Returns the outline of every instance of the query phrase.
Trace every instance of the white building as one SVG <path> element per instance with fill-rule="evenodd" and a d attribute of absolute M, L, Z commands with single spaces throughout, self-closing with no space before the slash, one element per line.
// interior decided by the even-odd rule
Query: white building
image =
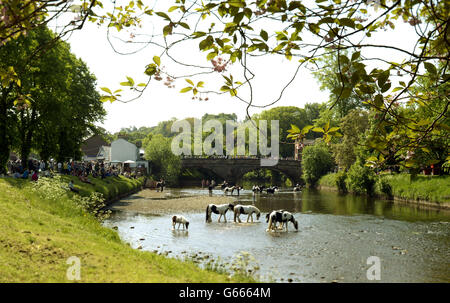
<path fill-rule="evenodd" d="M 124 162 L 130 160 L 134 161 L 138 161 L 139 159 L 139 150 L 136 145 L 129 142 L 124 139 L 120 138 L 110 143 L 112 144 L 111 145 L 111 149 L 110 156 L 111 161 L 116 162 Z"/>
<path fill-rule="evenodd" d="M 125 140 L 126 139 L 119 138 L 111 143 L 109 154 L 109 162 L 116 163 L 127 163 L 130 167 L 134 168 L 136 167 L 143 166 L 148 170 L 148 161 L 142 160 L 140 156 L 140 152 L 141 152 L 137 146 Z M 107 152 L 107 150 L 104 151 Z"/>

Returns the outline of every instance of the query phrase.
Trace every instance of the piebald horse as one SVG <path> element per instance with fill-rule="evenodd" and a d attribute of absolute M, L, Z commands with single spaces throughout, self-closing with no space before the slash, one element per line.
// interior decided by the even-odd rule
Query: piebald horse
<path fill-rule="evenodd" d="M 179 229 L 180 225 L 183 225 L 183 229 L 184 229 L 188 230 L 189 222 L 184 216 L 178 215 L 176 215 L 172 217 L 172 229 L 175 229 L 175 226 L 178 222 L 178 228 L 176 229 Z"/>
<path fill-rule="evenodd" d="M 277 191 L 279 190 L 277 186 L 272 186 L 274 187 L 270 187 L 266 189 L 265 189 L 268 194 L 270 193 L 273 194 Z"/>
<path fill-rule="evenodd" d="M 226 213 L 228 210 L 232 210 L 234 209 L 234 205 L 230 203 L 231 204 L 223 204 L 217 205 L 213 204 L 209 204 L 206 209 L 206 222 L 208 223 L 212 222 L 211 215 L 212 213 L 219 214 L 218 222 L 220 222 L 221 217 L 224 216 L 224 220 L 225 224 L 227 222 L 226 217 Z"/>
<path fill-rule="evenodd" d="M 266 231 L 275 231 L 277 222 L 281 223 L 281 228 L 282 230 L 284 225 L 287 233 L 288 230 L 288 222 L 292 222 L 296 230 L 298 230 L 298 223 L 290 212 L 286 211 L 281 211 L 277 210 L 279 211 L 272 211 L 268 216 L 268 227 Z"/>
<path fill-rule="evenodd" d="M 247 222 L 249 222 L 249 218 L 251 218 L 251 222 L 253 222 L 253 213 L 257 214 L 256 215 L 256 219 L 259 220 L 260 214 L 260 210 L 254 206 L 252 205 L 235 205 L 234 208 L 234 221 L 235 223 L 237 218 L 240 224 L 241 223 L 240 216 L 242 214 L 246 214 L 248 215 L 247 220 Z"/>
<path fill-rule="evenodd" d="M 257 192 L 261 193 L 264 189 L 266 187 L 262 186 L 255 185 L 252 187 L 252 191 L 255 193 L 259 193 Z"/>

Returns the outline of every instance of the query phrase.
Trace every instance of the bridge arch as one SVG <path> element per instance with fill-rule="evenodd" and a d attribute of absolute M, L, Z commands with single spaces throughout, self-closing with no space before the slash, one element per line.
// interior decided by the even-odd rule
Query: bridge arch
<path fill-rule="evenodd" d="M 256 158 L 182 158 L 182 168 L 206 168 L 214 172 L 218 176 L 224 180 L 235 182 L 239 180 L 245 173 L 260 169 L 268 169 L 281 172 L 289 178 L 294 183 L 302 183 L 301 174 L 301 161 L 293 160 L 280 159 L 276 165 L 270 166 L 261 166 L 261 160 Z"/>

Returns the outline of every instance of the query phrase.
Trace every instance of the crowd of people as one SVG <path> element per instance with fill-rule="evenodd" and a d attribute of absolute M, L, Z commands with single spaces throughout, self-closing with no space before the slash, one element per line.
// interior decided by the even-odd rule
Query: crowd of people
<path fill-rule="evenodd" d="M 33 181 L 37 181 L 40 176 L 51 177 L 55 174 L 70 175 L 76 176 L 82 182 L 90 184 L 93 184 L 90 178 L 99 178 L 103 179 L 107 177 L 122 175 L 129 178 L 137 178 L 145 173 L 140 169 L 132 169 L 128 166 L 120 164 L 104 163 L 100 161 L 73 161 L 73 160 L 61 162 L 54 161 L 52 160 L 48 162 L 35 160 L 30 159 L 24 166 L 21 160 L 12 161 L 10 160 L 7 165 L 8 172 L 8 176 L 15 178 L 30 179 Z"/>

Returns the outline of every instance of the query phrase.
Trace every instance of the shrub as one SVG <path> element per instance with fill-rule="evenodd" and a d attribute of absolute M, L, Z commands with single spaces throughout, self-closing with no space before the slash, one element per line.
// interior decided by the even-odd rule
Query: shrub
<path fill-rule="evenodd" d="M 376 176 L 372 170 L 368 167 L 362 166 L 359 162 L 355 162 L 350 168 L 348 172 L 347 184 L 349 189 L 351 189 L 354 193 L 359 194 L 363 194 L 365 193 L 371 196 L 374 192 L 374 186 L 376 182 Z"/>
<path fill-rule="evenodd" d="M 392 198 L 393 196 L 393 192 L 391 184 L 384 178 L 380 177 L 377 182 L 378 189 L 381 193 L 385 194 L 388 198 Z"/>
<path fill-rule="evenodd" d="M 307 184 L 312 187 L 316 186 L 319 179 L 333 169 L 334 165 L 333 159 L 331 154 L 327 149 L 326 145 L 320 144 L 315 144 L 317 145 L 308 146 L 304 148 L 302 155 L 302 162 L 303 172 L 304 178 Z"/>
<path fill-rule="evenodd" d="M 336 174 L 335 178 L 335 182 L 339 192 L 343 193 L 347 193 L 348 191 L 346 182 L 347 176 L 346 172 L 344 171 L 340 171 Z"/>

